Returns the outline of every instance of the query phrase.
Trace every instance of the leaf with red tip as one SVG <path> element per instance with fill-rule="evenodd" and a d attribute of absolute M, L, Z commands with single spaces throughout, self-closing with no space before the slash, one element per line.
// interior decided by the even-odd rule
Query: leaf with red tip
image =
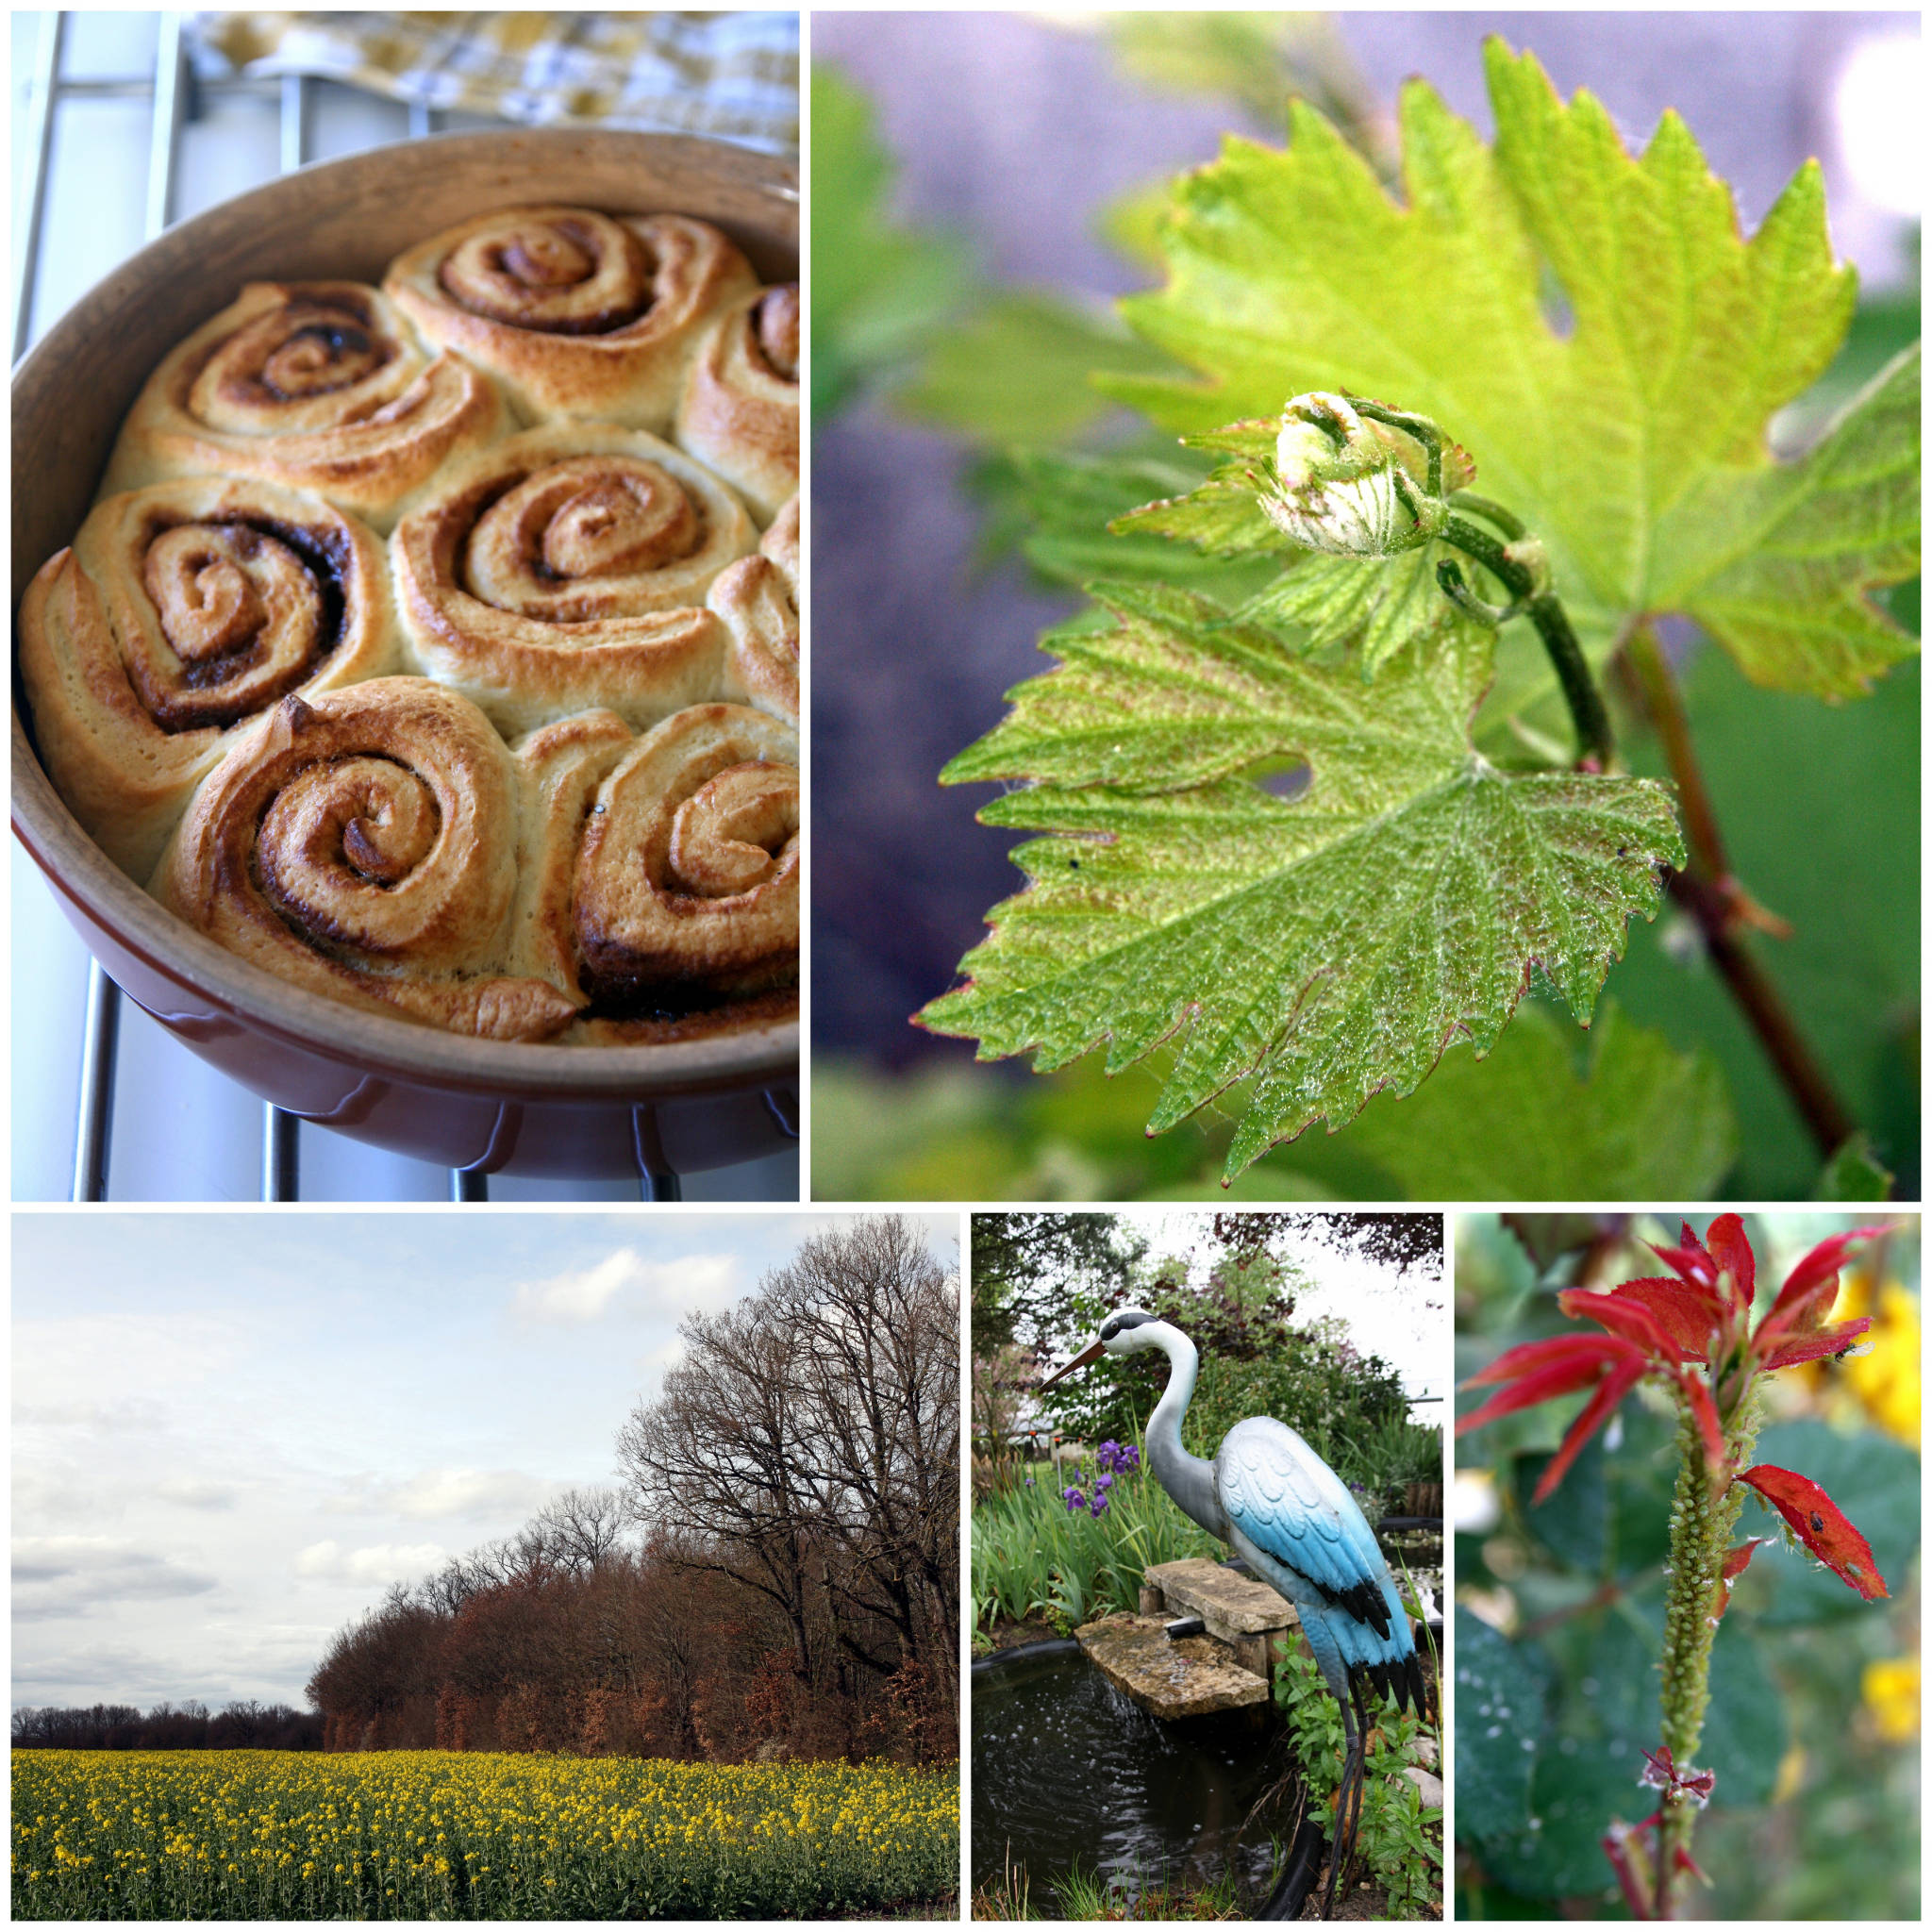
<path fill-rule="evenodd" d="M 1824 1325 L 1836 1297 L 1838 1273 L 1849 1245 L 1889 1231 L 1885 1225 L 1856 1229 L 1821 1241 L 1796 1264 L 1752 1341 L 1755 1353 L 1766 1359 L 1778 1353 L 1790 1339 L 1819 1332 Z"/>
<path fill-rule="evenodd" d="M 1712 1291 L 1668 1277 L 1642 1277 L 1620 1284 L 1617 1295 L 1642 1303 L 1675 1342 L 1686 1358 L 1701 1361 L 1708 1359 L 1712 1336 L 1724 1325 L 1726 1312 L 1720 1297 Z"/>
<path fill-rule="evenodd" d="M 1724 1456 L 1723 1428 L 1707 1384 L 1692 1371 L 1680 1369 L 1676 1377 L 1699 1427 L 1709 1468 L 1714 1472 L 1723 1466 Z"/>
<path fill-rule="evenodd" d="M 1652 1354 L 1660 1363 L 1674 1366 L 1682 1359 L 1682 1353 L 1651 1310 L 1641 1299 L 1625 1299 L 1620 1291 L 1605 1292 L 1572 1289 L 1558 1294 L 1559 1307 L 1570 1315 L 1593 1322 Z"/>
<path fill-rule="evenodd" d="M 1600 1357 L 1606 1344 L 1601 1337 L 1566 1332 L 1557 1336 L 1517 1345 L 1504 1352 L 1458 1386 L 1466 1389 L 1508 1380 L 1524 1373 L 1573 1357 Z"/>
<path fill-rule="evenodd" d="M 1715 1260 L 1688 1223 L 1681 1224 L 1680 1244 L 1674 1248 L 1665 1248 L 1651 1244 L 1655 1253 L 1682 1278 L 1694 1286 L 1714 1290 L 1719 1270 Z"/>
<path fill-rule="evenodd" d="M 1738 1479 L 1754 1488 L 1778 1510 L 1807 1548 L 1866 1600 L 1889 1597 L 1889 1591 L 1874 1560 L 1869 1544 L 1820 1485 L 1792 1472 L 1765 1464 L 1741 1473 Z"/>
<path fill-rule="evenodd" d="M 1674 1853 L 1676 1869 L 1689 1872 L 1708 1888 L 1712 1882 L 1685 1847 L 1678 1846 Z"/>
<path fill-rule="evenodd" d="M 1531 1500 L 1541 1505 L 1555 1490 L 1589 1439 L 1641 1377 L 1651 1364 L 1640 1357 L 1612 1368 L 1569 1430 L 1558 1450 L 1544 1470 Z"/>
<path fill-rule="evenodd" d="M 1718 1591 L 1710 1614 L 1713 1622 L 1720 1621 L 1726 1612 L 1734 1580 L 1748 1565 L 1757 1548 L 1768 1539 L 1752 1538 L 1729 1553 L 1724 1566 Z"/>
<path fill-rule="evenodd" d="M 1588 1384 L 1606 1365 L 1636 1357 L 1641 1374 L 1646 1359 L 1627 1344 L 1611 1338 L 1575 1338 L 1586 1344 L 1586 1351 L 1533 1370 L 1495 1394 L 1478 1409 L 1457 1420 L 1456 1433 L 1459 1435 L 1493 1419 L 1572 1391 Z"/>
<path fill-rule="evenodd" d="M 1780 1342 L 1773 1337 L 1772 1351 L 1763 1364 L 1767 1372 L 1837 1354 L 1853 1343 L 1873 1325 L 1873 1317 L 1859 1317 L 1841 1324 L 1812 1331 Z"/>
<path fill-rule="evenodd" d="M 1755 1299 L 1755 1257 L 1745 1235 L 1741 1218 L 1734 1213 L 1718 1216 L 1711 1224 L 1706 1238 L 1707 1249 L 1721 1270 L 1730 1274 L 1732 1284 L 1731 1306 L 1738 1313 L 1748 1313 Z"/>
<path fill-rule="evenodd" d="M 1842 1264 L 1845 1252 L 1855 1242 L 1877 1238 L 1890 1231 L 1892 1224 L 1862 1227 L 1830 1237 L 1817 1244 L 1793 1268 L 1783 1287 L 1772 1312 L 1776 1312 L 1791 1300 L 1804 1295 L 1818 1285 L 1835 1275 Z"/>
<path fill-rule="evenodd" d="M 1753 1537 L 1728 1554 L 1722 1572 L 1722 1577 L 1725 1583 L 1730 1583 L 1747 1568 L 1755 1553 L 1756 1548 L 1766 1542 L 1769 1539 Z"/>

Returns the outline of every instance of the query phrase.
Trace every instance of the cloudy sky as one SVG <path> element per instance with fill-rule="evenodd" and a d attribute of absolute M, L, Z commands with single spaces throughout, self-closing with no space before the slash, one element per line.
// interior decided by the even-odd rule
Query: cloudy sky
<path fill-rule="evenodd" d="M 807 1214 L 315 1213 L 279 1208 L 271 1214 L 15 1213 L 12 1272 L 13 1704 L 305 1701 L 303 1688 L 331 1633 L 377 1601 L 391 1579 L 415 1580 L 449 1556 L 513 1531 L 559 1489 L 614 1480 L 614 1436 L 637 1400 L 657 1394 L 685 1313 L 725 1307 L 839 1216 Z M 940 1261 L 957 1267 L 956 1216 L 921 1216 Z"/>
<path fill-rule="evenodd" d="M 1380 1356 L 1399 1372 L 1409 1399 L 1445 1396 L 1448 1361 L 1448 1301 L 1440 1271 L 1432 1277 L 1400 1272 L 1333 1247 L 1311 1233 L 1295 1232 L 1281 1242 L 1279 1255 L 1303 1269 L 1307 1284 L 1296 1292 L 1296 1318 L 1341 1317 L 1358 1350 Z M 1219 1251 L 1204 1236 L 1211 1230 L 1211 1216 L 1197 1212 L 1126 1208 L 1119 1216 L 1149 1237 L 1152 1257 L 1193 1252 L 1194 1273 L 1204 1276 Z M 1416 1421 L 1440 1421 L 1443 1409 L 1433 1402 L 1414 1411 Z"/>

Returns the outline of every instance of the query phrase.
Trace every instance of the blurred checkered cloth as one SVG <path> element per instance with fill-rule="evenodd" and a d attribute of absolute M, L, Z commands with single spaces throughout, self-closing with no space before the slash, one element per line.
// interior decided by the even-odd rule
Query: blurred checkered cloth
<path fill-rule="evenodd" d="M 196 16 L 197 54 L 211 57 L 208 72 L 318 75 L 433 108 L 461 109 L 525 123 L 590 123 L 707 136 L 770 152 L 795 155 L 799 146 L 798 15 L 794 12 L 577 14 L 550 12 L 413 12 L 215 13 Z"/>

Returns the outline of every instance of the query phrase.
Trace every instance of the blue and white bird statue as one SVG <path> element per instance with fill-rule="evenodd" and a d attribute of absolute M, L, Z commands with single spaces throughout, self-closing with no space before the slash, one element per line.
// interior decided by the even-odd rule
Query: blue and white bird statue
<path fill-rule="evenodd" d="M 1145 1428 L 1146 1454 L 1152 1473 L 1184 1513 L 1238 1553 L 1255 1574 L 1295 1606 L 1303 1634 L 1341 1714 L 1345 1740 L 1344 1762 L 1323 1917 L 1330 1916 L 1339 1874 L 1352 1862 L 1360 1806 L 1370 1693 L 1386 1694 L 1420 1716 L 1425 1711 L 1425 1685 L 1406 1615 L 1373 1533 L 1350 1491 L 1294 1429 L 1268 1417 L 1244 1419 L 1227 1432 L 1211 1464 L 1183 1448 L 1180 1425 L 1196 1385 L 1199 1357 L 1193 1342 L 1173 1324 L 1130 1307 L 1109 1316 L 1091 1345 L 1041 1385 L 1042 1391 L 1102 1357 L 1158 1348 L 1173 1365 L 1167 1386 Z"/>

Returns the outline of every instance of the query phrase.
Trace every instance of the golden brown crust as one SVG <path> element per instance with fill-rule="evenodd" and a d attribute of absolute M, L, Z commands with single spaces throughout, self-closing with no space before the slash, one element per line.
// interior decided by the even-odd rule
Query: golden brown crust
<path fill-rule="evenodd" d="M 519 887 L 519 786 L 514 759 L 486 718 L 464 699 L 418 678 L 378 678 L 308 702 L 288 698 L 235 745 L 202 788 L 167 847 L 150 888 L 157 898 L 226 948 L 295 984 L 373 1009 L 395 1012 L 463 1032 L 505 1040 L 544 1040 L 567 1024 L 579 1004 L 546 981 L 507 972 Z"/>
<path fill-rule="evenodd" d="M 151 375 L 124 425 L 109 464 L 103 495 L 192 474 L 245 476 L 314 491 L 385 532 L 441 465 L 508 432 L 514 425 L 494 380 L 457 357 L 426 351 L 400 313 L 375 289 L 350 282 L 250 283 L 237 299 L 175 348 Z"/>
<path fill-rule="evenodd" d="M 36 738 L 50 776 L 84 826 L 116 863 L 144 878 L 193 788 L 236 736 L 291 691 L 313 694 L 391 670 L 399 647 L 381 545 L 364 525 L 316 499 L 258 483 L 197 477 L 113 496 L 97 505 L 70 546 L 42 569 L 22 603 L 19 658 Z"/>
<path fill-rule="evenodd" d="M 757 532 L 741 503 L 693 460 L 644 432 L 596 425 L 559 424 L 524 433 L 456 465 L 396 531 L 391 546 L 402 625 L 417 668 L 472 697 L 507 734 L 521 734 L 577 710 L 606 706 L 640 727 L 718 692 L 728 638 L 702 599 L 720 572 L 752 547 Z"/>
<path fill-rule="evenodd" d="M 761 524 L 769 524 L 785 501 L 797 493 L 799 474 L 799 291 L 795 282 L 740 294 L 707 333 L 687 374 L 675 433 L 677 442 L 706 461 L 744 495 Z"/>
<path fill-rule="evenodd" d="M 598 785 L 575 863 L 572 909 L 577 983 L 591 1001 L 593 1018 L 650 1017 L 792 984 L 796 980 L 799 893 L 799 782 L 795 734 L 764 714 L 734 705 L 693 706 L 655 728 Z"/>
<path fill-rule="evenodd" d="M 458 225 L 399 256 L 385 275 L 384 290 L 429 340 L 457 350 L 500 377 L 525 421 L 594 417 L 663 432 L 672 422 L 687 365 L 706 326 L 726 303 L 757 281 L 736 244 L 712 225 L 682 215 L 613 217 L 580 208 L 551 206 L 494 212 Z"/>
<path fill-rule="evenodd" d="M 779 513 L 759 547 L 759 554 L 731 566 L 714 582 L 708 601 L 730 632 L 731 642 L 724 678 L 725 693 L 797 725 L 799 715 L 799 664 L 801 649 L 801 618 L 798 585 L 799 506 L 795 494 Z"/>
<path fill-rule="evenodd" d="M 354 282 L 254 283 L 158 366 L 121 428 L 103 496 L 72 545 L 45 564 L 23 600 L 19 657 L 39 747 L 55 784 L 110 858 L 221 945 L 298 985 L 372 1010 L 501 1039 L 626 1045 L 691 1040 L 796 1017 L 799 851 L 798 714 L 797 289 L 763 290 L 734 244 L 704 222 L 543 207 L 467 222 L 396 258 L 381 291 Z M 758 498 L 757 516 L 703 458 L 653 436 L 681 416 Z"/>

